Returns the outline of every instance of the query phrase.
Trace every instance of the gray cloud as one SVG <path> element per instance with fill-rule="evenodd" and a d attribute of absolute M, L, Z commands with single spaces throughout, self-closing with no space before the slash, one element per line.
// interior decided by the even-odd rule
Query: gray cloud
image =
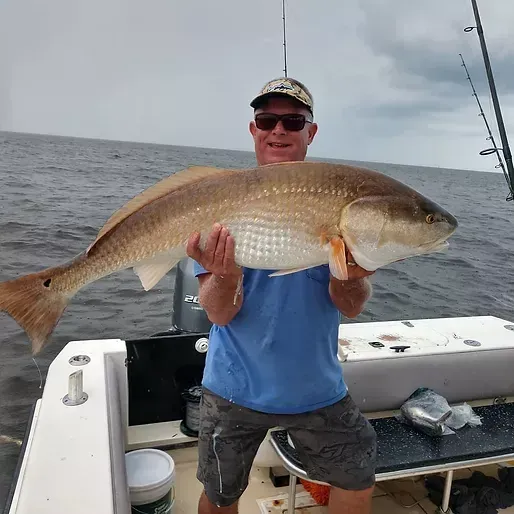
<path fill-rule="evenodd" d="M 462 53 L 475 88 L 483 103 L 488 101 L 489 89 L 476 30 L 469 33 L 463 33 L 464 27 L 475 25 L 471 7 L 463 2 L 452 2 L 439 11 L 437 2 L 431 2 L 423 7 L 412 8 L 412 2 L 400 1 L 395 3 L 397 9 L 393 10 L 376 0 L 362 5 L 367 12 L 365 37 L 375 55 L 388 59 L 388 66 L 384 78 L 391 88 L 405 93 L 405 101 L 378 104 L 377 114 L 389 117 L 415 117 L 426 114 L 460 109 L 469 104 L 471 89 L 458 53 Z M 497 89 L 502 97 L 514 94 L 514 50 L 502 39 L 493 38 L 488 45 Z M 495 18 L 503 12 L 499 10 L 488 13 L 487 21 L 501 23 Z M 441 13 L 437 20 L 433 14 Z"/>
<path fill-rule="evenodd" d="M 199 146 L 249 150 L 253 149 L 247 126 L 252 113 L 247 103 L 266 80 L 283 74 L 281 0 L 261 0 L 257 3 L 226 0 L 221 4 L 199 0 L 188 2 L 156 0 L 149 4 L 133 0 L 74 2 L 55 0 L 43 4 L 35 0 L 4 0 L 0 13 L 0 129 Z M 287 0 L 288 72 L 306 83 L 315 96 L 316 118 L 321 127 L 311 149 L 311 156 L 463 168 L 494 171 L 495 158 L 477 156 L 485 144 L 485 131 L 458 55 L 463 54 L 491 125 L 495 126 L 477 34 L 462 32 L 465 26 L 475 24 L 469 0 L 433 0 L 429 2 L 398 0 L 392 3 L 379 0 L 326 1 Z M 514 133 L 514 60 L 510 32 L 514 22 L 514 5 L 508 0 L 478 1 L 509 135 Z"/>

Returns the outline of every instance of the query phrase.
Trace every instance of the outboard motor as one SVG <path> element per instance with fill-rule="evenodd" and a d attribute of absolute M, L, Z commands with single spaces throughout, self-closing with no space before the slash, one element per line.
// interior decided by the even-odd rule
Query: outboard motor
<path fill-rule="evenodd" d="M 173 334 L 192 333 L 204 333 L 209 332 L 212 325 L 198 300 L 198 280 L 194 273 L 194 262 L 191 258 L 187 257 L 180 261 L 176 268 L 176 276 L 174 288 L 172 320 L 171 327 L 168 331 L 155 334 L 151 337 Z"/>
<path fill-rule="evenodd" d="M 194 274 L 194 261 L 190 258 L 186 258 L 180 261 L 176 269 L 176 277 L 174 289 L 172 323 L 172 329 L 181 333 L 188 332 L 209 332 L 212 325 L 207 316 L 204 310 L 200 305 L 198 299 L 198 294 L 199 290 L 197 277 Z"/>

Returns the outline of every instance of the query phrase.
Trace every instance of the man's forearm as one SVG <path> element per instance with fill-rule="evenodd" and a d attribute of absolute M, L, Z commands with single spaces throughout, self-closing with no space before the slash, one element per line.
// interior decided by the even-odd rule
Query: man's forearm
<path fill-rule="evenodd" d="M 208 317 L 211 322 L 220 326 L 228 324 L 240 310 L 243 299 L 242 283 L 238 295 L 237 292 L 239 276 L 233 275 L 222 278 L 212 274 L 200 276 L 199 302 L 206 312 Z"/>
<path fill-rule="evenodd" d="M 332 300 L 335 305 L 342 314 L 349 318 L 355 317 L 363 311 L 365 303 L 368 301 L 372 293 L 372 288 L 371 283 L 367 277 L 363 278 L 344 281 L 340 281 L 331 276 L 330 280 L 329 291 Z"/>

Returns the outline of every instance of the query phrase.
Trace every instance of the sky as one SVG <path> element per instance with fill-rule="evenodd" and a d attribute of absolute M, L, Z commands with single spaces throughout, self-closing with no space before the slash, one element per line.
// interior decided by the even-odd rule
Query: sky
<path fill-rule="evenodd" d="M 0 130 L 243 150 L 254 149 L 247 125 L 253 114 L 249 102 L 266 81 L 283 75 L 282 0 L 245 1 L 177 0 L 87 0 L 0 0 Z M 501 146 L 476 30 L 466 34 L 462 29 L 475 24 L 470 0 L 322 0 L 286 0 L 287 74 L 304 82 L 314 95 L 318 133 L 308 152 L 310 157 L 387 162 L 495 172 L 496 156 L 479 156 L 480 151 L 489 147 L 486 129 L 459 58 L 462 53 L 497 142 Z M 514 2 L 510 0 L 477 0 L 508 136 L 514 139 Z"/>

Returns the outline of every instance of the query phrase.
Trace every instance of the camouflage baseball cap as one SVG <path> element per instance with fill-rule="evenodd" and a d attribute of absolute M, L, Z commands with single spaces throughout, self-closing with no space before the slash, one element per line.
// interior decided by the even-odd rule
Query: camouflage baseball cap
<path fill-rule="evenodd" d="M 288 96 L 297 100 L 303 104 L 313 113 L 313 100 L 312 96 L 306 87 L 297 80 L 283 77 L 283 78 L 274 79 L 265 84 L 259 93 L 252 101 L 249 106 L 256 108 L 264 100 L 272 96 L 278 96 L 283 95 Z"/>

